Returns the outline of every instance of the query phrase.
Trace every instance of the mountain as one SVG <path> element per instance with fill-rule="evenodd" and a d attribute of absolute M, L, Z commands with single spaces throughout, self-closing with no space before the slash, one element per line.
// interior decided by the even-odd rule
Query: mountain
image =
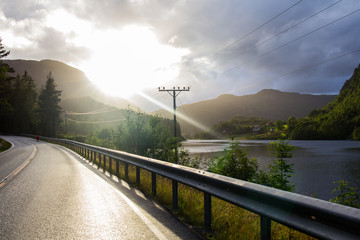
<path fill-rule="evenodd" d="M 109 108 L 109 106 L 95 100 L 88 96 L 84 97 L 74 98 L 67 98 L 63 100 L 60 102 L 60 106 L 67 111 L 79 113 L 84 113 L 96 111 L 107 108 Z"/>
<path fill-rule="evenodd" d="M 289 127 L 289 136 L 294 139 L 347 139 L 360 140 L 360 64 L 354 71 L 352 76 L 344 84 L 338 96 L 333 101 L 323 108 L 316 109 L 310 112 L 306 119 L 293 119 Z"/>
<path fill-rule="evenodd" d="M 69 98 L 79 98 L 88 96 L 100 102 L 119 108 L 125 108 L 138 109 L 140 108 L 125 99 L 118 97 L 112 97 L 108 96 L 99 89 L 93 84 L 89 80 L 83 72 L 78 69 L 58 61 L 50 60 L 34 61 L 36 60 L 5 60 L 2 62 L 9 64 L 15 71 L 14 75 L 23 75 L 25 70 L 33 79 L 39 90 L 45 84 L 47 75 L 51 72 L 57 85 L 57 89 L 62 91 L 62 100 Z"/>
<path fill-rule="evenodd" d="M 276 90 L 266 89 L 252 95 L 236 96 L 228 94 L 219 96 L 215 99 L 207 100 L 191 104 L 183 105 L 177 109 L 177 116 L 184 136 L 190 136 L 206 128 L 209 128 L 221 121 L 225 121 L 238 114 L 245 116 L 254 116 L 273 121 L 280 120 L 286 120 L 291 116 L 298 118 L 304 117 L 312 110 L 318 108 L 323 107 L 335 99 L 336 95 L 316 95 L 293 93 L 283 92 Z M 172 118 L 172 113 L 161 111 L 157 111 L 152 114 L 158 114 L 165 117 Z M 195 125 L 190 121 L 194 121 L 203 125 L 200 127 Z"/>

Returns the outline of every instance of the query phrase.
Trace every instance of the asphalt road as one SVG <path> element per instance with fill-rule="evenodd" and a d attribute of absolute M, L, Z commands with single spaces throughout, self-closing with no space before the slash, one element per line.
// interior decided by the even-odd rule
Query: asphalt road
<path fill-rule="evenodd" d="M 14 147 L 6 152 L 0 154 L 0 181 L 7 177 L 0 188 L 0 239 L 198 239 L 197 236 L 165 210 L 122 181 L 104 175 L 96 170 L 77 155 L 63 147 L 28 138 L 18 137 L 0 136 L 14 143 Z"/>
<path fill-rule="evenodd" d="M 1 137 L 4 138 L 8 138 L 9 141 L 13 143 L 13 144 L 10 150 L 0 153 L 0 185 L 5 184 L 6 181 L 9 181 L 12 176 L 12 173 L 16 172 L 21 170 L 22 165 L 25 166 L 27 162 L 29 162 L 33 156 L 36 152 L 35 145 L 30 143 L 30 139 L 9 137 Z"/>

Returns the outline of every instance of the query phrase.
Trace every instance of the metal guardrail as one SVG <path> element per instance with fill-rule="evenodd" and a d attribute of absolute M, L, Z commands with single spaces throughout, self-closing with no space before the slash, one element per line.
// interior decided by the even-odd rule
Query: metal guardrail
<path fill-rule="evenodd" d="M 204 228 L 207 232 L 211 231 L 211 195 L 260 215 L 260 239 L 271 239 L 271 220 L 272 220 L 289 227 L 319 239 L 360 239 L 360 209 L 353 208 L 305 196 L 276 189 L 191 168 L 127 153 L 68 140 L 61 139 L 45 138 L 45 139 L 65 146 L 71 148 L 93 162 L 96 154 L 99 156 L 99 168 L 102 163 L 101 159 L 103 159 L 103 166 L 105 166 L 105 155 L 110 161 L 116 161 L 116 173 L 119 177 L 119 162 L 125 162 L 125 176 L 127 179 L 128 173 L 128 164 L 136 166 L 136 181 L 140 184 L 140 169 L 144 169 L 150 171 L 152 176 L 152 193 L 156 196 L 156 176 L 160 175 L 172 180 L 172 207 L 175 211 L 178 207 L 178 183 L 184 184 L 204 192 Z"/>

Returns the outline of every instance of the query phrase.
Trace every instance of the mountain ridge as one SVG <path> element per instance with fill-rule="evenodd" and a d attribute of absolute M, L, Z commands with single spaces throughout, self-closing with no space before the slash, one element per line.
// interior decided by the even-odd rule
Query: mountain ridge
<path fill-rule="evenodd" d="M 264 89 L 255 94 L 239 96 L 228 94 L 223 94 L 215 98 L 188 104 L 184 104 L 177 109 L 178 116 L 178 121 L 181 126 L 184 135 L 193 135 L 222 121 L 225 121 L 238 114 L 246 116 L 257 116 L 271 121 L 288 119 L 291 116 L 298 118 L 306 116 L 311 110 L 323 107 L 335 98 L 336 95 L 316 95 L 284 92 L 272 89 Z M 130 108 L 134 110 L 142 110 L 130 102 L 122 98 L 108 96 L 100 91 L 95 85 L 91 83 L 82 71 L 59 61 L 46 59 L 41 61 L 16 59 L 18 60 L 4 60 L 9 66 L 14 68 L 15 72 L 14 75 L 22 75 L 26 70 L 33 79 L 39 89 L 45 84 L 47 74 L 51 71 L 59 90 L 62 90 L 62 99 L 77 99 L 88 96 L 104 104 L 122 109 Z M 172 119 L 173 114 L 163 110 L 151 113 Z M 188 123 L 192 121 L 199 123 L 204 127 L 199 127 L 199 124 Z M 186 118 L 191 119 L 186 122 Z"/>
<path fill-rule="evenodd" d="M 311 110 L 323 107 L 336 98 L 336 95 L 318 95 L 295 93 L 290 93 L 272 89 L 264 89 L 255 94 L 239 96 L 228 94 L 221 95 L 216 98 L 180 106 L 177 110 L 179 116 L 178 120 L 181 126 L 184 135 L 191 136 L 203 130 L 200 129 L 184 119 L 188 117 L 201 124 L 206 128 L 210 128 L 221 121 L 225 121 L 238 114 L 245 116 L 254 116 L 263 118 L 271 121 L 282 120 L 286 120 L 291 116 L 298 118 L 306 116 Z M 171 118 L 173 114 L 162 110 L 151 113 L 166 117 Z"/>
<path fill-rule="evenodd" d="M 11 75 L 16 76 L 17 74 L 22 75 L 27 71 L 28 75 L 32 77 L 38 89 L 45 85 L 47 75 L 51 72 L 57 86 L 57 89 L 62 91 L 61 99 L 87 97 L 88 96 L 100 102 L 119 108 L 124 109 L 128 108 L 135 109 L 141 109 L 125 99 L 118 97 L 107 96 L 87 78 L 84 72 L 76 68 L 59 61 L 47 59 L 41 60 L 32 60 L 17 59 L 13 60 L 2 60 L 16 71 Z"/>

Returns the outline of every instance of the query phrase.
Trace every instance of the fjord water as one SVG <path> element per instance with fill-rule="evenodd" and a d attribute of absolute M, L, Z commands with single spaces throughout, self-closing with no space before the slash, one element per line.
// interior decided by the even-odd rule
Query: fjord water
<path fill-rule="evenodd" d="M 352 186 L 360 188 L 360 141 L 289 141 L 289 144 L 297 147 L 293 152 L 293 156 L 289 161 L 294 164 L 295 171 L 291 180 L 295 184 L 296 190 L 294 192 L 309 196 L 313 196 L 321 199 L 328 200 L 334 197 L 331 192 L 337 185 L 332 182 L 343 180 L 350 182 Z M 208 140 L 188 140 L 182 144 L 190 153 L 192 157 L 199 156 L 202 160 L 201 168 L 206 168 L 209 162 L 210 157 L 222 151 L 229 146 L 230 141 Z M 241 140 L 240 143 L 248 154 L 248 157 L 258 159 L 260 169 L 266 169 L 268 165 L 272 162 L 273 157 L 268 149 L 270 141 L 259 141 Z"/>

